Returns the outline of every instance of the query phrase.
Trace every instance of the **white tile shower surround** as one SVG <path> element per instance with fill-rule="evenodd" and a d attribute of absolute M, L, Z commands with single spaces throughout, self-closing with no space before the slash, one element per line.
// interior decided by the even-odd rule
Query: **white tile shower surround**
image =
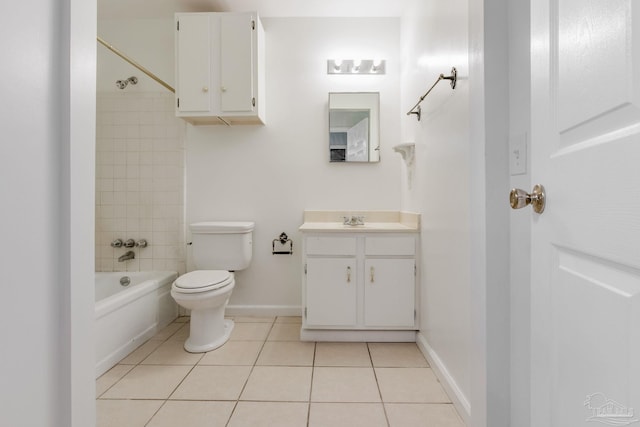
<path fill-rule="evenodd" d="M 133 271 L 166 270 L 185 272 L 184 199 L 184 145 L 183 136 L 184 122 L 175 117 L 173 105 L 174 99 L 173 94 L 157 93 L 122 93 L 97 93 L 96 189 L 96 271 Z M 109 244 L 116 238 L 147 239 L 150 245 L 146 249 L 134 248 L 136 259 L 118 263 L 117 258 L 129 249 L 113 249 Z"/>
<path fill-rule="evenodd" d="M 415 426 L 444 427 L 464 427 L 463 423 L 426 361 L 414 343 L 348 343 L 302 342 L 298 340 L 300 317 L 259 318 L 235 317 L 236 326 L 229 341 L 219 349 L 203 354 L 189 354 L 182 349 L 182 344 L 188 333 L 188 317 L 178 319 L 139 348 L 96 381 L 98 427 L 214 427 L 218 426 L 239 427 L 316 427 L 365 426 L 410 427 Z"/>

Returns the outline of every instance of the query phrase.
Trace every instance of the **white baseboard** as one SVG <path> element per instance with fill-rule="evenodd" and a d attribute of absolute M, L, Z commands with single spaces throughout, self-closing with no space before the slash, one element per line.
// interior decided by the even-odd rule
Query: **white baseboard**
<path fill-rule="evenodd" d="M 448 371 L 446 367 L 435 351 L 431 348 L 423 334 L 419 331 L 416 335 L 416 342 L 419 348 L 424 355 L 437 377 L 440 381 L 466 425 L 470 425 L 470 406 L 468 398 L 464 394 Z"/>
<path fill-rule="evenodd" d="M 228 316 L 253 316 L 258 317 L 281 316 L 301 316 L 302 312 L 301 306 L 268 305 L 227 305 L 224 313 Z"/>
<path fill-rule="evenodd" d="M 327 330 L 309 329 L 301 328 L 300 340 L 305 341 L 336 342 L 415 342 L 416 338 L 416 331 L 412 330 Z"/>

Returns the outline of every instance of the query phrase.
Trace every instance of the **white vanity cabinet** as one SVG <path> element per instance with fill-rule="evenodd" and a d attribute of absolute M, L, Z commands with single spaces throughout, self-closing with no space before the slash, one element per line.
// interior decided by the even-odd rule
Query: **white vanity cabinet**
<path fill-rule="evenodd" d="M 414 341 L 417 322 L 416 300 L 416 289 L 418 242 L 417 233 L 391 233 L 359 232 L 355 233 L 304 233 L 303 246 L 303 323 L 301 333 L 302 339 L 363 341 L 368 340 L 395 341 Z"/>
<path fill-rule="evenodd" d="M 176 103 L 176 116 L 184 119 L 193 124 L 264 124 L 264 30 L 256 13 L 179 13 L 175 15 Z"/>

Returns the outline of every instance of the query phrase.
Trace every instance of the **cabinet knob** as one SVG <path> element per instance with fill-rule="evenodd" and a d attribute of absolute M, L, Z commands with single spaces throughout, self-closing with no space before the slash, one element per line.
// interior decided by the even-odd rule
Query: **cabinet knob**
<path fill-rule="evenodd" d="M 374 283 L 375 279 L 374 278 L 375 271 L 373 266 L 371 266 L 370 269 L 370 282 L 373 283 Z"/>
<path fill-rule="evenodd" d="M 351 268 L 349 265 L 347 268 L 347 283 L 350 283 L 351 281 Z"/>
<path fill-rule="evenodd" d="M 223 86 L 222 85 L 221 90 L 222 92 L 226 92 L 227 90 L 227 88 Z"/>
<path fill-rule="evenodd" d="M 209 88 L 205 86 L 202 88 L 202 92 L 206 92 L 205 93 L 209 91 Z"/>

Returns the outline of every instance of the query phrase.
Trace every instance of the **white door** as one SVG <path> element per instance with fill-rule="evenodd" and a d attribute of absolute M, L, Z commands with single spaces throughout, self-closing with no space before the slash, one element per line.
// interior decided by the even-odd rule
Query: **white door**
<path fill-rule="evenodd" d="M 640 424 L 640 189 L 640 2 L 629 0 L 532 0 L 532 182 L 546 186 L 547 198 L 543 214 L 518 212 L 532 216 L 531 407 L 532 427 L 561 427 Z"/>
<path fill-rule="evenodd" d="M 369 160 L 368 157 L 369 131 L 369 122 L 368 118 L 365 118 L 347 130 L 347 146 L 346 161 L 361 161 L 365 162 Z"/>

